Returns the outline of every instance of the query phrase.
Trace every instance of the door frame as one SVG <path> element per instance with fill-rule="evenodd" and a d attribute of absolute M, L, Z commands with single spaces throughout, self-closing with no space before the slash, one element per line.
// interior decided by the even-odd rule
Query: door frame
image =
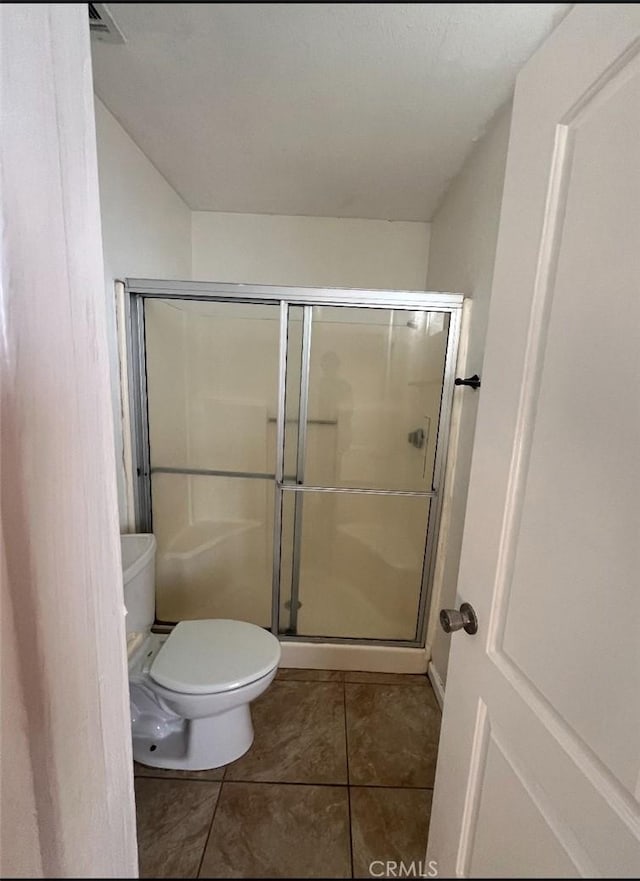
<path fill-rule="evenodd" d="M 0 581 L 2 616 L 2 745 L 4 752 L 0 780 L 2 823 L 1 876 L 19 878 L 134 878 L 138 872 L 127 658 L 108 348 L 108 300 L 105 296 L 89 28 L 84 4 L 6 4 L 0 6 L 0 90 L 4 124 L 0 144 L 2 175 L 2 392 L 0 403 L 2 430 L 2 492 L 0 496 Z"/>
<path fill-rule="evenodd" d="M 464 295 L 458 293 L 266 286 L 194 281 L 178 281 L 130 278 L 125 280 L 125 309 L 130 417 L 132 440 L 132 474 L 136 531 L 152 531 L 151 480 L 145 351 L 144 300 L 149 299 L 176 299 L 280 306 L 275 473 L 263 473 L 198 470 L 211 476 L 274 480 L 275 492 L 271 630 L 282 642 L 357 644 L 424 648 L 426 643 L 427 610 L 430 606 L 442 504 L 457 355 Z M 449 314 L 449 328 L 445 358 L 432 491 L 423 492 L 299 486 L 284 483 L 285 403 L 289 309 L 293 306 L 303 306 L 306 332 L 303 336 L 302 366 L 301 397 L 301 428 L 298 440 L 304 447 L 305 431 L 302 427 L 302 413 L 306 410 L 308 383 L 311 306 L 336 306 L 401 310 L 425 310 L 443 312 Z M 294 492 L 297 498 L 312 490 L 432 498 L 427 523 L 415 637 L 409 640 L 367 639 L 351 637 L 302 636 L 280 632 L 280 582 L 282 505 L 285 492 Z M 188 473 L 188 469 L 179 469 L 180 473 Z"/>

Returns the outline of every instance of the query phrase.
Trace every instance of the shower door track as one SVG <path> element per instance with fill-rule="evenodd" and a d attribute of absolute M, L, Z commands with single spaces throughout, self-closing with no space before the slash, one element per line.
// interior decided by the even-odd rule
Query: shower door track
<path fill-rule="evenodd" d="M 425 646 L 427 615 L 431 595 L 442 502 L 442 487 L 444 479 L 463 296 L 456 293 L 258 286 L 251 285 L 145 279 L 126 279 L 125 287 L 129 308 L 125 310 L 133 456 L 136 530 L 152 532 L 151 477 L 153 473 L 184 474 L 273 481 L 275 490 L 272 590 L 272 631 L 280 640 L 305 643 L 331 643 L 419 648 Z M 306 438 L 312 307 L 322 305 L 401 310 L 422 310 L 449 313 L 449 320 L 432 487 L 430 491 L 424 491 L 305 485 L 303 472 Z M 276 305 L 280 307 L 277 414 L 275 418 L 276 428 L 276 460 L 274 473 L 150 466 L 144 315 L 144 299 L 169 299 Z M 302 508 L 305 493 L 312 492 L 414 497 L 432 499 L 426 531 L 415 638 L 410 640 L 312 636 L 283 633 L 280 628 L 280 599 L 282 511 L 284 495 L 288 492 L 295 493 L 290 625 L 294 630 L 297 618 Z M 303 330 L 299 414 L 299 424 L 295 475 L 284 475 L 285 405 L 287 369 L 289 310 L 291 306 L 303 306 Z"/>

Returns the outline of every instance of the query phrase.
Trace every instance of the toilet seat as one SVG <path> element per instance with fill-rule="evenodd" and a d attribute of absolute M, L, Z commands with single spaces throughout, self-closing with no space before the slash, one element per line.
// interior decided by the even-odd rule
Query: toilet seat
<path fill-rule="evenodd" d="M 273 671 L 280 659 L 280 643 L 274 635 L 255 625 L 245 622 L 223 619 L 208 619 L 179 622 L 175 627 L 153 661 L 149 674 L 154 681 L 165 688 L 185 694 L 212 694 L 229 691 L 250 684 Z"/>

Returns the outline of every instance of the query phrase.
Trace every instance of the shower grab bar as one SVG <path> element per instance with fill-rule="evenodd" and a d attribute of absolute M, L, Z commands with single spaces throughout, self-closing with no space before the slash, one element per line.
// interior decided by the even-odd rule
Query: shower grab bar
<path fill-rule="evenodd" d="M 308 419 L 306 424 L 325 425 L 337 425 L 339 421 L 335 420 L 313 419 Z M 300 420 L 296 419 L 286 419 L 286 423 L 293 423 L 298 424 Z M 268 423 L 276 423 L 277 419 L 274 417 L 268 417 L 267 420 Z"/>
<path fill-rule="evenodd" d="M 364 494 L 388 496 L 398 496 L 428 498 L 435 498 L 439 495 L 437 490 L 427 491 L 395 490 L 388 490 L 373 488 L 341 487 L 309 485 L 304 485 L 293 483 L 284 483 L 278 484 L 279 488 L 285 491 L 302 492 L 347 493 L 354 494 Z"/>
<path fill-rule="evenodd" d="M 200 476 L 216 476 L 234 478 L 241 478 L 271 480 L 275 480 L 275 473 L 208 469 L 204 469 L 154 466 L 150 470 L 151 475 L 156 473 L 175 474 L 182 474 Z"/>
<path fill-rule="evenodd" d="M 434 498 L 438 495 L 437 490 L 428 491 L 390 490 L 371 488 L 321 486 L 311 485 L 302 485 L 295 482 L 295 475 L 285 475 L 282 483 L 276 481 L 278 488 L 287 491 L 308 492 L 343 493 Z M 150 475 L 157 473 L 191 475 L 196 476 L 217 476 L 230 478 L 276 480 L 276 475 L 272 473 L 207 469 L 165 467 L 158 466 L 151 468 Z"/>

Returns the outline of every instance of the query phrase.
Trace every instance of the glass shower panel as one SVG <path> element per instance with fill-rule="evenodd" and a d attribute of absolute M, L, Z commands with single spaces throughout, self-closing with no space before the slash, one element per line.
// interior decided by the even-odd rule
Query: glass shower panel
<path fill-rule="evenodd" d="M 297 628 L 290 628 L 291 584 L 287 579 L 290 562 L 283 557 L 282 597 L 280 615 L 281 631 L 303 636 L 392 640 L 414 640 L 416 636 L 427 528 L 431 498 L 425 497 L 308 491 L 303 493 L 290 490 L 284 492 L 283 529 L 291 529 L 294 496 L 304 496 L 299 552 L 300 566 L 297 596 Z"/>
<path fill-rule="evenodd" d="M 432 485 L 450 315 L 442 312 L 314 306 L 311 341 L 305 469 L 306 485 L 420 491 L 431 491 Z"/>
<path fill-rule="evenodd" d="M 153 529 L 157 539 L 157 619 L 166 622 L 212 617 L 230 617 L 269 627 L 271 620 L 274 491 L 280 322 L 280 305 L 148 298 L 145 302 L 146 373 Z"/>
<path fill-rule="evenodd" d="M 149 433 L 151 468 L 165 468 L 274 473 L 278 370 L 280 306 L 272 305 L 176 300 L 146 299 L 145 304 L 145 331 Z"/>
<path fill-rule="evenodd" d="M 155 534 L 157 541 L 156 576 L 156 617 L 161 622 L 172 623 L 188 619 L 211 618 L 229 618 L 248 621 L 268 628 L 271 622 L 273 539 L 274 482 L 266 480 L 214 477 L 206 475 L 154 473 L 152 477 L 152 498 Z"/>

